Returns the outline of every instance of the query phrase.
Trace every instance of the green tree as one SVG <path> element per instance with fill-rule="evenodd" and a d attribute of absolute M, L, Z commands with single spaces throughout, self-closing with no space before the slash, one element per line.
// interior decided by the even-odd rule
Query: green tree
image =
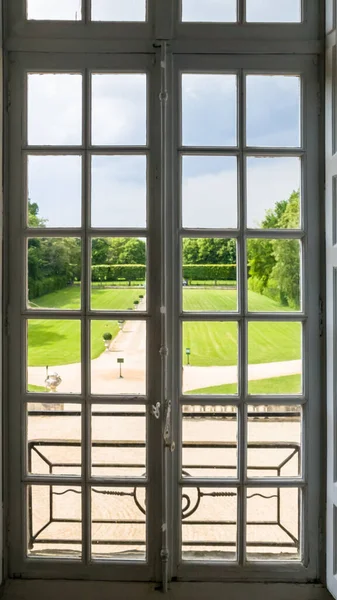
<path fill-rule="evenodd" d="M 108 264 L 110 257 L 110 252 L 111 246 L 109 238 L 96 238 L 92 240 L 92 265 L 101 265 Z"/>
<path fill-rule="evenodd" d="M 280 240 L 264 239 L 255 239 L 248 240 L 249 287 L 255 291 L 268 294 L 273 297 L 277 294 L 279 300 L 284 304 L 299 307 L 299 297 L 299 241 L 287 239 Z M 299 227 L 300 219 L 300 210 L 299 191 L 294 191 L 288 200 L 277 202 L 273 210 L 268 210 L 260 226 L 265 229 L 295 229 Z"/>
<path fill-rule="evenodd" d="M 69 284 L 80 278 L 81 252 L 81 241 L 77 238 L 60 238 L 54 237 L 50 238 L 36 237 L 28 239 L 28 288 L 29 298 L 31 299 L 64 287 Z M 28 201 L 28 223 L 30 227 L 38 227 L 45 228 L 47 220 L 39 217 L 39 208 L 37 204 Z"/>
<path fill-rule="evenodd" d="M 137 238 L 122 238 L 123 242 L 120 247 L 119 254 L 116 263 L 119 264 L 146 264 L 146 245 L 144 241 Z M 114 247 L 113 243 L 112 245 L 113 249 Z"/>
<path fill-rule="evenodd" d="M 214 238 L 185 238 L 183 241 L 183 265 L 194 264 L 236 264 L 236 243 L 234 239 Z"/>
<path fill-rule="evenodd" d="M 45 227 L 48 220 L 42 218 L 38 216 L 39 212 L 39 208 L 37 203 L 32 203 L 29 199 L 28 202 L 28 226 L 36 228 L 41 227 Z"/>
<path fill-rule="evenodd" d="M 198 240 L 195 238 L 183 238 L 183 264 L 198 264 L 199 253 L 198 244 Z"/>
<path fill-rule="evenodd" d="M 109 253 L 108 264 L 146 264 L 146 246 L 145 241 L 137 238 L 109 238 Z"/>
<path fill-rule="evenodd" d="M 254 282 L 256 291 L 262 292 L 267 286 L 269 279 L 275 266 L 275 258 L 273 250 L 273 244 L 272 240 L 266 239 L 255 239 L 248 239 L 248 262 L 250 270 L 250 276 Z M 288 205 L 288 200 L 283 200 L 275 203 L 274 209 L 267 210 L 264 218 L 259 227 L 265 229 L 278 229 L 282 227 L 281 222 L 282 217 Z"/>
<path fill-rule="evenodd" d="M 289 305 L 298 308 L 300 303 L 300 243 L 298 240 L 286 239 L 273 241 L 273 252 L 275 260 L 275 264 L 271 276 L 278 284 L 280 291 L 281 300 L 286 302 Z M 300 211 L 299 192 L 294 192 L 289 199 L 285 210 L 280 220 L 280 227 L 288 229 L 295 229 L 299 226 L 300 218 Z"/>

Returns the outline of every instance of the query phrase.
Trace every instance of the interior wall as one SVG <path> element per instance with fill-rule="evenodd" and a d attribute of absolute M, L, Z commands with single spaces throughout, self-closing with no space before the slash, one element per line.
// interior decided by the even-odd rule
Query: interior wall
<path fill-rule="evenodd" d="M 230 600 L 259 600 L 263 598 L 273 600 L 333 600 L 325 588 L 320 585 L 300 584 L 285 584 L 245 583 L 241 584 L 231 583 L 175 583 L 171 584 L 168 593 L 164 595 L 154 585 L 137 583 L 80 582 L 52 581 L 11 581 L 6 583 L 2 600 L 54 600 L 73 600 L 78 597 L 82 600 L 111 600 L 111 598 L 121 598 L 125 600 L 158 600 L 162 598 L 166 600 L 216 600 L 224 597 Z"/>

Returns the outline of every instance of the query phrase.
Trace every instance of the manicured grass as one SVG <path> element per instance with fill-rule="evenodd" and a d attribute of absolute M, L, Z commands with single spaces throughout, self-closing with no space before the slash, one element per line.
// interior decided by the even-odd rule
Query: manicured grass
<path fill-rule="evenodd" d="M 33 366 L 54 366 L 80 362 L 80 321 L 75 319 L 69 320 L 43 320 L 31 319 L 28 326 L 29 336 L 28 365 Z M 183 353 L 185 362 L 185 347 L 191 348 L 191 364 L 195 366 L 223 366 L 236 364 L 238 351 L 237 326 L 235 322 L 186 322 L 184 326 Z M 248 351 L 250 363 L 257 363 L 292 360 L 300 358 L 301 334 L 301 325 L 297 322 L 281 323 L 263 322 L 249 323 Z M 197 290 L 184 288 L 184 306 L 186 310 L 231 311 L 236 309 L 236 290 L 203 289 Z M 133 307 L 134 302 L 144 290 L 132 288 L 126 289 L 94 289 L 92 296 L 92 308 L 97 309 L 119 310 Z M 79 286 L 72 286 L 34 300 L 34 306 L 65 309 L 79 308 Z M 110 331 L 115 338 L 119 330 L 117 320 L 113 321 L 92 321 L 92 359 L 96 358 L 104 351 L 103 332 Z M 255 310 L 268 311 L 283 310 L 274 301 L 249 291 L 250 307 Z"/>
<path fill-rule="evenodd" d="M 249 393 L 254 394 L 285 394 L 293 394 L 301 392 L 301 375 L 282 376 L 275 378 L 256 380 L 249 382 Z M 213 386 L 211 387 L 198 389 L 187 392 L 187 394 L 198 395 L 228 395 L 237 394 L 237 384 L 223 384 L 225 385 Z"/>
<path fill-rule="evenodd" d="M 28 327 L 28 366 L 61 365 L 80 362 L 80 320 L 44 320 L 30 319 Z M 93 308 L 120 310 L 133 307 L 133 300 L 139 299 L 139 291 L 131 288 L 128 290 L 124 289 L 118 290 L 94 290 L 92 296 Z M 73 286 L 33 300 L 34 305 L 46 308 L 75 309 L 79 307 L 80 288 Z M 91 338 L 92 359 L 96 358 L 105 350 L 102 334 L 107 331 L 112 333 L 113 339 L 117 334 L 119 330 L 117 321 L 99 321 L 92 321 Z"/>
<path fill-rule="evenodd" d="M 225 311 L 237 311 L 237 290 L 198 289 L 191 289 L 184 287 L 183 290 L 183 311 L 206 311 L 210 312 Z"/>
<path fill-rule="evenodd" d="M 210 312 L 225 311 L 237 311 L 237 290 L 232 290 L 206 289 L 206 290 L 183 287 L 183 309 L 186 311 L 206 311 Z M 265 296 L 249 291 L 248 294 L 249 311 L 272 312 L 279 312 L 292 310 L 287 307 L 283 307 L 273 300 Z"/>
<path fill-rule="evenodd" d="M 80 320 L 37 320 L 31 319 L 28 325 L 28 366 L 57 366 L 80 362 Z M 112 321 L 94 320 L 91 326 L 91 358 L 94 359 L 104 352 L 105 348 L 102 337 L 104 332 L 108 331 L 112 333 L 113 338 L 118 334 L 119 328 L 117 321 Z"/>
<path fill-rule="evenodd" d="M 28 384 L 28 392 L 41 393 L 46 393 L 47 391 L 46 387 L 33 385 L 32 384 Z"/>
<path fill-rule="evenodd" d="M 235 322 L 200 322 L 193 321 L 183 323 L 183 345 L 182 349 L 185 365 L 186 363 L 185 348 L 191 348 L 190 362 L 191 366 L 228 366 L 237 364 L 238 348 L 238 328 Z M 301 324 L 296 322 L 255 322 L 249 324 L 248 335 L 248 358 L 250 364 L 257 364 L 266 362 L 285 361 L 299 359 L 301 352 Z"/>
<path fill-rule="evenodd" d="M 133 302 L 139 299 L 139 295 L 146 293 L 140 288 L 134 288 L 133 287 L 120 289 L 94 288 L 92 292 L 91 301 L 92 309 L 113 310 L 126 310 L 133 307 Z M 32 308 L 54 308 L 75 310 L 80 308 L 80 286 L 69 286 L 69 287 L 43 296 L 39 298 L 32 300 L 30 304 Z"/>
<path fill-rule="evenodd" d="M 80 294 L 81 296 L 80 286 L 76 286 L 74 285 L 52 293 L 34 299 L 29 303 L 31 308 L 58 308 L 63 309 L 78 310 L 80 307 Z"/>
<path fill-rule="evenodd" d="M 131 289 L 94 289 L 92 293 L 91 304 L 92 309 L 97 310 L 126 310 L 130 308 L 133 308 L 135 299 L 136 300 L 140 301 L 139 295 L 144 294 L 139 288 L 137 289 L 129 288 Z"/>

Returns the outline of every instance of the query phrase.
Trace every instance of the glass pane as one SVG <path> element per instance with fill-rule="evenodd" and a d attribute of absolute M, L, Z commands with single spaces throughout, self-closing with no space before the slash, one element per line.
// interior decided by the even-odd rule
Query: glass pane
<path fill-rule="evenodd" d="M 249 322 L 248 327 L 248 393 L 253 394 L 285 394 L 300 394 L 302 390 L 302 327 L 300 322 L 266 322 Z"/>
<path fill-rule="evenodd" d="M 81 406 L 74 404 L 49 404 L 29 403 L 27 414 L 27 430 L 28 434 L 27 463 L 28 473 L 36 475 L 81 475 Z"/>
<path fill-rule="evenodd" d="M 33 145 L 77 145 L 81 143 L 82 135 L 82 78 L 81 74 L 51 73 L 38 74 L 29 73 L 28 78 L 28 144 Z"/>
<path fill-rule="evenodd" d="M 146 227 L 146 212 L 147 190 L 146 156 L 131 156 L 92 156 L 91 205 L 93 227 Z"/>
<path fill-rule="evenodd" d="M 123 73 L 92 74 L 92 144 L 97 145 L 145 145 L 147 137 L 146 130 L 146 118 L 147 114 L 146 101 L 146 75 L 142 73 L 127 74 Z"/>
<path fill-rule="evenodd" d="M 237 527 L 237 492 L 235 488 L 193 488 L 189 487 L 182 490 L 182 558 L 189 561 L 193 560 L 214 561 L 222 560 L 227 561 L 236 559 Z"/>
<path fill-rule="evenodd" d="M 27 512 L 28 516 L 27 523 L 27 552 L 28 556 L 51 558 L 68 558 L 77 559 L 81 558 L 82 528 L 82 512 L 81 508 L 82 500 L 81 488 L 77 486 L 33 485 L 27 487 Z"/>
<path fill-rule="evenodd" d="M 220 322 L 192 321 L 183 323 L 182 368 L 183 393 L 199 395 L 226 394 L 237 394 L 238 370 L 238 325 L 234 322 Z"/>
<path fill-rule="evenodd" d="M 217 238 L 184 238 L 182 250 L 183 266 L 183 310 L 200 312 L 237 311 L 237 269 L 236 262 L 237 258 L 236 243 L 235 239 Z"/>
<path fill-rule="evenodd" d="M 146 394 L 146 322 L 130 320 L 124 321 L 110 320 L 92 320 L 91 325 L 91 390 L 93 394 L 106 395 L 121 395 L 125 394 L 142 395 Z"/>
<path fill-rule="evenodd" d="M 248 157 L 247 162 L 247 223 L 249 228 L 282 229 L 295 229 L 300 227 L 301 217 L 301 200 L 300 196 L 301 178 L 301 159 L 294 157 L 278 157 L 268 158 Z"/>
<path fill-rule="evenodd" d="M 237 79 L 235 75 L 229 74 L 196 74 L 184 73 L 182 77 L 182 142 L 184 146 L 235 146 L 237 137 L 236 117 L 237 113 Z"/>
<path fill-rule="evenodd" d="M 47 156 L 36 155 L 28 157 L 28 227 L 80 227 L 81 223 L 82 165 L 80 156 Z"/>
<path fill-rule="evenodd" d="M 282 2 L 278 2 L 274 0 L 267 2 L 263 0 L 246 0 L 246 18 L 248 22 L 278 22 L 282 23 L 293 22 L 301 22 L 301 0 L 282 0 Z"/>
<path fill-rule="evenodd" d="M 27 253 L 28 287 L 27 304 L 30 309 L 39 309 L 43 308 L 67 310 L 79 309 L 81 304 L 81 240 L 77 238 L 29 238 Z"/>
<path fill-rule="evenodd" d="M 27 0 L 27 18 L 37 20 L 81 20 L 81 0 Z"/>
<path fill-rule="evenodd" d="M 237 161 L 235 157 L 215 156 L 183 156 L 182 163 L 182 205 L 183 227 L 190 228 L 237 228 Z"/>
<path fill-rule="evenodd" d="M 92 15 L 92 20 L 97 21 L 146 21 L 146 0 L 92 0 L 92 5 L 91 9 Z"/>
<path fill-rule="evenodd" d="M 301 93 L 301 81 L 299 76 L 277 75 L 250 75 L 246 77 L 247 95 L 247 142 L 248 146 L 265 147 L 299 147 L 301 143 L 300 119 Z"/>
<path fill-rule="evenodd" d="M 80 324 L 79 320 L 39 319 L 29 319 L 27 328 L 28 342 L 27 388 L 29 392 L 80 393 L 81 389 L 81 379 Z"/>
<path fill-rule="evenodd" d="M 300 491 L 296 488 L 249 488 L 247 492 L 247 560 L 292 560 L 300 558 Z"/>
<path fill-rule="evenodd" d="M 295 477 L 301 475 L 301 445 L 302 411 L 300 406 L 250 405 L 248 409 L 248 462 L 247 467 L 248 477 Z"/>
<path fill-rule="evenodd" d="M 301 241 L 294 239 L 249 239 L 247 243 L 248 267 L 248 307 L 250 311 L 270 312 L 297 311 L 301 310 Z M 288 214 L 291 214 L 292 206 Z M 285 216 L 288 212 L 286 208 Z"/>
<path fill-rule="evenodd" d="M 146 411 L 145 406 L 137 405 L 96 405 L 92 405 L 91 419 L 91 429 L 92 449 L 91 453 L 92 463 L 92 475 L 99 477 L 142 477 L 146 475 Z"/>
<path fill-rule="evenodd" d="M 237 409 L 233 406 L 208 406 L 186 405 L 183 408 L 182 431 L 182 475 L 188 477 L 237 477 Z"/>
<path fill-rule="evenodd" d="M 92 556 L 96 559 L 102 558 L 106 559 L 133 560 L 146 560 L 146 490 L 140 487 L 130 488 L 93 487 L 91 496 L 92 508 Z"/>
<path fill-rule="evenodd" d="M 236 0 L 182 0 L 182 21 L 197 22 L 235 22 L 237 18 Z"/>
<path fill-rule="evenodd" d="M 93 310 L 146 310 L 146 240 L 138 238 L 94 238 L 92 242 L 92 273 L 91 306 Z"/>

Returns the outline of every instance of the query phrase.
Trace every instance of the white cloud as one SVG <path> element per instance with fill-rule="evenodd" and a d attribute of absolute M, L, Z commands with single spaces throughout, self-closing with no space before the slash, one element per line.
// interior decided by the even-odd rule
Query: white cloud
<path fill-rule="evenodd" d="M 28 142 L 32 145 L 76 145 L 81 143 L 82 131 L 82 76 L 78 74 L 29 74 L 28 79 Z"/>
<path fill-rule="evenodd" d="M 145 21 L 146 15 L 146 4 L 145 0 L 92 0 L 92 19 L 99 21 Z"/>
<path fill-rule="evenodd" d="M 246 80 L 247 90 L 247 144 L 252 146 L 279 147 L 298 147 L 300 143 L 300 78 L 296 76 L 270 75 L 249 75 Z"/>
<path fill-rule="evenodd" d="M 182 0 L 182 20 L 192 22 L 235 22 L 237 18 L 236 11 L 236 0 Z"/>
<path fill-rule="evenodd" d="M 223 169 L 216 173 L 204 172 L 186 177 L 183 184 L 183 223 L 184 227 L 201 228 L 229 228 L 236 227 L 237 219 L 237 178 L 236 169 L 231 168 Z M 291 193 L 300 187 L 300 160 L 296 158 L 281 157 L 264 159 L 253 158 L 248 161 L 248 196 L 247 200 L 248 226 L 255 227 L 264 218 L 266 209 L 273 208 L 277 201 L 288 199 Z M 197 157 L 201 161 L 206 162 L 205 157 Z"/>
<path fill-rule="evenodd" d="M 81 183 L 82 179 L 81 166 L 81 158 L 78 156 L 52 156 L 30 156 L 28 160 L 28 198 L 33 202 L 37 203 L 39 207 L 39 216 L 48 219 L 47 227 L 79 227 L 81 224 Z"/>
<path fill-rule="evenodd" d="M 94 156 L 92 163 L 92 226 L 97 227 L 146 227 L 146 156 Z"/>
<path fill-rule="evenodd" d="M 128 74 L 120 73 L 118 74 L 94 74 L 92 81 L 93 96 L 92 103 L 92 114 L 93 144 L 98 145 L 144 145 L 146 141 L 146 75 L 138 73 Z"/>
<path fill-rule="evenodd" d="M 291 193 L 299 189 L 301 185 L 301 163 L 299 158 L 289 157 L 267 158 L 258 158 L 254 157 L 247 160 L 247 222 L 249 227 L 256 227 L 265 216 L 265 211 L 274 207 L 276 202 L 288 199 Z"/>
<path fill-rule="evenodd" d="M 297 22 L 301 20 L 301 0 L 256 0 L 246 0 L 247 12 L 246 16 L 248 21 L 254 22 Z"/>
<path fill-rule="evenodd" d="M 81 20 L 81 0 L 28 0 L 27 11 L 27 15 L 28 19 L 41 20 Z"/>
<path fill-rule="evenodd" d="M 237 171 L 235 158 L 197 156 L 199 157 L 185 157 L 183 161 L 183 187 L 182 194 L 183 216 L 183 226 L 190 228 L 237 228 Z M 191 167 L 194 168 L 195 173 L 200 173 L 195 175 L 187 174 Z"/>
<path fill-rule="evenodd" d="M 236 76 L 229 74 L 188 74 L 184 73 L 182 77 L 182 130 L 183 144 L 191 146 L 232 146 L 236 145 L 236 119 L 237 101 Z"/>

